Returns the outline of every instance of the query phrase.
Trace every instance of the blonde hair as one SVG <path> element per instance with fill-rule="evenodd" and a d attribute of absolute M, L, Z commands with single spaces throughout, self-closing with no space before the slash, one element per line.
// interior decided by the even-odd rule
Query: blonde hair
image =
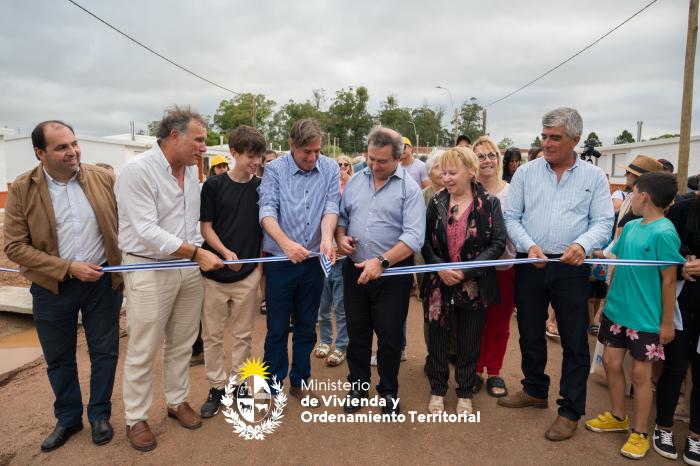
<path fill-rule="evenodd" d="M 336 159 L 337 163 L 343 161 L 349 163 L 349 168 L 348 172 L 351 177 L 354 175 L 353 163 L 351 159 L 348 156 L 344 155 L 339 155 Z"/>
<path fill-rule="evenodd" d="M 446 150 L 440 157 L 440 165 L 443 170 L 448 166 L 459 166 L 460 163 L 463 166 L 469 171 L 473 173 L 475 178 L 478 178 L 479 164 L 476 156 L 472 149 L 465 147 L 454 147 Z"/>
<path fill-rule="evenodd" d="M 497 145 L 494 140 L 487 136 L 480 136 L 473 145 L 474 151 L 476 151 L 478 146 L 482 145 L 487 146 L 489 151 L 497 154 L 497 179 L 503 179 L 503 158 Z"/>

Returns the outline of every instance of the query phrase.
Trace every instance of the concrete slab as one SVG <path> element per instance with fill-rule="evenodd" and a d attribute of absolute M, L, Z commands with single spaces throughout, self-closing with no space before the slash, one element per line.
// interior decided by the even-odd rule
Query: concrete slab
<path fill-rule="evenodd" d="M 11 312 L 32 315 L 32 297 L 28 288 L 8 286 L 2 286 L 0 289 L 0 312 Z"/>

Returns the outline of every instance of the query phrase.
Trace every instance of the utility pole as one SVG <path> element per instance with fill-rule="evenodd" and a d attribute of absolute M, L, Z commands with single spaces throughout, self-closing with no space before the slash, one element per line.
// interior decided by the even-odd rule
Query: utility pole
<path fill-rule="evenodd" d="M 482 114 L 482 134 L 484 135 L 488 135 L 487 130 L 487 109 L 484 108 Z"/>
<path fill-rule="evenodd" d="M 257 128 L 256 115 L 256 96 L 254 93 L 252 96 L 252 120 L 253 128 Z"/>
<path fill-rule="evenodd" d="M 678 163 L 678 170 L 677 177 L 679 184 L 679 192 L 684 194 L 687 190 L 688 167 L 690 148 L 690 138 L 694 71 L 695 57 L 698 28 L 698 0 L 689 0 L 689 11 L 688 28 L 686 48 L 683 91 L 681 117 L 680 141 Z"/>

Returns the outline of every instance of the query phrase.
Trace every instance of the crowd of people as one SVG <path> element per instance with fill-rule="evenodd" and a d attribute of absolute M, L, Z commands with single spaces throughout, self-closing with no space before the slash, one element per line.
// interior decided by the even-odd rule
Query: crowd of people
<path fill-rule="evenodd" d="M 356 412 L 368 396 L 375 363 L 383 414 L 400 413 L 398 374 L 406 353 L 406 318 L 413 289 L 422 301 L 427 355 L 424 368 L 430 387 L 425 409 L 432 414 L 443 413 L 453 363 L 458 414 L 472 414 L 474 396 L 483 387 L 505 408 L 549 407 L 546 333 L 554 320 L 563 351 L 557 416 L 545 435 L 551 442 L 572 438 L 585 411 L 587 382 L 591 363 L 588 334 L 595 323 L 603 352 L 611 409 L 584 423 L 593 432 L 632 431 L 620 453 L 642 459 L 651 447 L 667 458 L 678 457 L 673 435 L 673 416 L 689 364 L 693 370 L 690 398 L 690 432 L 682 455 L 687 464 L 700 465 L 700 258 L 700 196 L 678 197 L 676 176 L 664 172 L 664 163 L 642 155 L 627 166 L 627 188 L 613 197 L 604 171 L 575 154 L 584 124 L 576 109 L 558 107 L 542 117 L 542 150 L 531 153 L 524 165 L 519 149 L 502 152 L 490 137 L 460 137 L 455 146 L 423 162 L 414 157 L 411 141 L 388 127 L 374 127 L 369 134 L 365 166 L 354 166 L 348 157 L 329 158 L 320 152 L 324 133 L 313 118 L 296 121 L 289 132 L 289 152 L 281 156 L 267 149 L 265 137 L 255 128 L 240 125 L 228 137 L 233 164 L 224 156 L 212 157 L 209 178 L 200 186 L 197 164 L 206 155 L 206 120 L 187 106 L 167 109 L 157 131 L 157 144 L 125 165 L 117 177 L 105 168 L 81 163 L 79 144 L 70 125 L 54 119 L 38 124 L 31 135 L 38 166 L 14 180 L 8 195 L 5 220 L 5 251 L 32 283 L 33 313 L 55 399 L 56 426 L 40 448 L 54 451 L 83 427 L 83 407 L 76 367 L 77 324 L 80 310 L 91 361 L 90 396 L 87 411 L 95 445 L 112 440 L 111 400 L 119 349 L 119 311 L 125 293 L 128 337 L 122 380 L 127 439 L 136 450 L 151 451 L 158 442 L 147 421 L 153 397 L 153 367 L 158 351 L 163 350 L 163 383 L 168 415 L 190 430 L 220 412 L 227 382 L 226 352 L 231 351 L 234 372 L 250 357 L 253 324 L 258 308 L 265 313 L 267 326 L 263 360 L 293 398 L 318 398 L 309 387 L 312 354 L 334 367 L 347 361 L 349 390 L 345 412 Z M 663 261 L 660 265 L 610 267 L 593 297 L 607 300 L 603 310 L 591 313 L 591 257 Z M 519 390 L 509 391 L 501 372 L 516 307 L 523 378 Z M 189 368 L 200 337 L 209 392 L 198 413 L 189 405 Z M 515 265 L 448 268 L 414 275 L 383 275 L 387 269 L 421 263 L 429 265 L 529 258 Z M 631 421 L 624 411 L 625 383 L 623 359 L 630 354 L 635 413 Z M 656 383 L 656 422 L 649 431 L 654 362 L 661 360 L 664 367 Z M 289 260 L 225 265 L 223 261 L 261 257 L 284 256 Z M 101 267 L 122 264 L 148 264 L 124 273 L 105 273 Z M 199 268 L 158 268 L 160 264 L 183 259 L 197 262 Z M 326 276 L 317 253 L 332 262 Z M 224 349 L 225 332 L 232 334 L 233 347 Z"/>

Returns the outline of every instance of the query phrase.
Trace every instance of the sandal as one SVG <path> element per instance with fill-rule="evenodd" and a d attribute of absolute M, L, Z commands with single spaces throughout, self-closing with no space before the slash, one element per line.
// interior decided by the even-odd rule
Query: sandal
<path fill-rule="evenodd" d="M 598 336 L 600 326 L 597 324 L 591 324 L 588 329 L 588 333 L 593 336 Z"/>
<path fill-rule="evenodd" d="M 318 358 L 326 358 L 328 355 L 330 351 L 330 345 L 323 343 L 316 348 L 315 352 L 315 356 Z"/>
<path fill-rule="evenodd" d="M 546 326 L 546 336 L 556 339 L 560 338 L 556 321 L 547 321 Z"/>
<path fill-rule="evenodd" d="M 335 349 L 326 359 L 326 365 L 332 367 L 340 365 L 345 359 L 346 353 L 337 349 Z"/>
<path fill-rule="evenodd" d="M 431 397 L 428 406 L 428 412 L 431 414 L 439 414 L 444 412 L 444 397 L 435 395 L 431 395 Z"/>
<path fill-rule="evenodd" d="M 487 390 L 489 395 L 497 398 L 504 397 L 508 395 L 508 391 L 506 385 L 504 381 L 501 377 L 497 376 L 492 376 L 487 379 Z"/>
<path fill-rule="evenodd" d="M 474 394 L 475 394 L 479 393 L 482 388 L 484 381 L 483 377 L 481 375 L 477 374 L 477 381 L 474 387 Z"/>
<path fill-rule="evenodd" d="M 456 409 L 456 415 L 465 414 L 471 415 L 473 412 L 472 399 L 468 398 L 458 398 L 458 401 Z"/>

